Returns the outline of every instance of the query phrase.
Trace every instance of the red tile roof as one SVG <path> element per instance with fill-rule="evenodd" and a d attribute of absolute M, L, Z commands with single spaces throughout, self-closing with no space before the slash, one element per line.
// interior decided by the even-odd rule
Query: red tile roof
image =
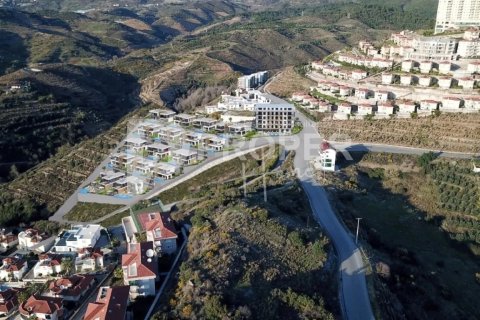
<path fill-rule="evenodd" d="M 8 257 L 3 259 L 3 264 L 2 269 L 9 272 L 18 271 L 24 267 L 26 263 L 26 261 L 25 260 L 13 257 Z"/>
<path fill-rule="evenodd" d="M 100 288 L 96 301 L 96 302 L 88 304 L 83 320 L 122 320 L 126 318 L 126 309 L 128 304 L 129 294 L 129 286 L 118 286 L 109 288 L 105 287 Z"/>
<path fill-rule="evenodd" d="M 49 284 L 49 288 L 52 293 L 59 296 L 78 296 L 87 291 L 94 282 L 94 276 L 88 275 L 74 275 L 67 278 L 61 278 L 53 281 Z"/>
<path fill-rule="evenodd" d="M 8 245 L 10 243 L 14 242 L 18 240 L 18 237 L 16 235 L 10 234 L 6 234 L 8 235 L 0 235 L 0 242 Z"/>
<path fill-rule="evenodd" d="M 137 218 L 143 230 L 147 232 L 152 232 L 155 240 L 169 239 L 173 238 L 177 238 L 177 234 L 173 225 L 173 222 L 167 213 L 153 212 L 148 213 L 144 213 L 138 214 Z M 317 100 L 312 97 L 308 97 L 308 99 Z"/>
<path fill-rule="evenodd" d="M 51 315 L 58 311 L 59 315 L 63 314 L 62 299 L 58 298 L 54 298 L 41 296 L 32 295 L 31 297 L 24 302 L 19 306 L 19 310 L 20 314 L 24 316 L 29 317 L 38 313 Z"/>
<path fill-rule="evenodd" d="M 148 277 L 157 277 L 157 265 L 154 259 L 150 259 L 147 255 L 147 250 L 154 250 L 153 242 L 149 241 L 149 242 L 136 243 L 132 243 L 128 244 L 128 253 L 122 255 L 122 268 L 127 268 L 127 272 L 124 272 L 124 278 L 128 280 L 132 279 Z M 134 274 L 130 274 L 130 269 L 132 266 L 135 270 Z"/>
<path fill-rule="evenodd" d="M 0 312 L 4 313 L 8 313 L 14 309 L 17 309 L 19 303 L 17 297 L 18 289 L 9 288 L 3 291 L 0 291 L 0 300 L 4 302 L 0 302 Z"/>

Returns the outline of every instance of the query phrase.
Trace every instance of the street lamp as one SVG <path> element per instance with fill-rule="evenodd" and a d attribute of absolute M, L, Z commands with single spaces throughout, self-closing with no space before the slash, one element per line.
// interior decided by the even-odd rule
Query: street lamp
<path fill-rule="evenodd" d="M 357 219 L 357 223 L 356 236 L 355 244 L 358 244 L 358 242 L 359 228 L 360 220 L 363 218 L 355 218 Z"/>

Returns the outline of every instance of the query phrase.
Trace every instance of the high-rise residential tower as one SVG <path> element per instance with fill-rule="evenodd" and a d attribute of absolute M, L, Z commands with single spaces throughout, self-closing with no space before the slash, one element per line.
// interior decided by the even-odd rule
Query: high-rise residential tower
<path fill-rule="evenodd" d="M 435 33 L 440 33 L 450 29 L 455 29 L 474 26 L 480 26 L 480 0 L 439 0 L 439 3 L 437 13 L 435 29 Z"/>

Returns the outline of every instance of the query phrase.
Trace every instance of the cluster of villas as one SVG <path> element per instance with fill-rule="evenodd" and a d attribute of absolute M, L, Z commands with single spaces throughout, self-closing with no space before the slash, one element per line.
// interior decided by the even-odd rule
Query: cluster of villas
<path fill-rule="evenodd" d="M 112 319 L 110 320 L 132 319 L 133 315 L 128 310 L 129 304 L 139 297 L 152 296 L 156 294 L 160 277 L 158 260 L 158 256 L 177 253 L 177 230 L 169 214 L 155 208 L 150 211 L 143 211 L 123 221 L 124 230 L 127 235 L 127 252 L 121 256 L 121 268 L 123 272 L 123 285 L 110 287 L 100 285 L 95 275 L 100 270 L 106 270 L 103 259 L 108 249 L 99 247 L 101 225 L 74 226 L 60 233 L 55 239 L 48 251 L 38 255 L 38 260 L 30 271 L 27 260 L 19 256 L 5 257 L 0 268 L 0 307 L 0 318 L 13 318 L 18 313 L 22 319 L 48 319 L 53 320 L 69 318 L 76 308 L 84 304 L 89 297 L 97 297 L 88 303 L 83 315 L 83 320 Z M 36 292 L 22 302 L 19 301 L 19 293 L 32 282 L 46 283 L 46 288 L 40 292 Z M 139 241 L 140 234 L 146 234 L 145 240 Z M 23 249 L 36 247 L 33 242 Z M 29 233 L 33 235 L 34 231 L 30 228 Z M 110 272 L 114 269 L 109 267 Z"/>
<path fill-rule="evenodd" d="M 446 96 L 439 99 L 424 99 L 417 101 L 406 99 L 395 99 L 391 92 L 382 90 L 372 91 L 368 89 L 357 89 L 349 88 L 349 93 L 341 97 L 355 96 L 358 102 L 352 102 L 344 101 L 335 105 L 322 99 L 314 98 L 315 92 L 326 92 L 323 90 L 328 90 L 323 84 L 319 87 L 314 87 L 310 93 L 301 92 L 297 92 L 292 95 L 291 99 L 305 108 L 317 112 L 334 112 L 337 119 L 346 119 L 348 115 L 358 115 L 362 116 L 369 115 L 390 116 L 394 114 L 401 116 L 409 116 L 413 113 L 422 113 L 429 114 L 433 111 L 438 110 L 446 112 L 456 112 L 462 110 L 480 111 L 480 96 L 473 96 L 460 98 L 455 96 Z"/>

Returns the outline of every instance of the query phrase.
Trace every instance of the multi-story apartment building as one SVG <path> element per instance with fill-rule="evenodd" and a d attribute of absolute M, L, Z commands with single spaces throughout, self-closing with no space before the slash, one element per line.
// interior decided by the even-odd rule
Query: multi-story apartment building
<path fill-rule="evenodd" d="M 294 126 L 295 118 L 295 111 L 293 106 L 289 104 L 257 104 L 255 107 L 255 128 L 260 131 L 266 131 L 284 133 L 290 133 Z"/>
<path fill-rule="evenodd" d="M 439 2 L 436 19 L 435 29 L 435 33 L 440 33 L 451 29 L 455 29 L 472 26 L 480 26 L 480 0 L 439 0 Z"/>

